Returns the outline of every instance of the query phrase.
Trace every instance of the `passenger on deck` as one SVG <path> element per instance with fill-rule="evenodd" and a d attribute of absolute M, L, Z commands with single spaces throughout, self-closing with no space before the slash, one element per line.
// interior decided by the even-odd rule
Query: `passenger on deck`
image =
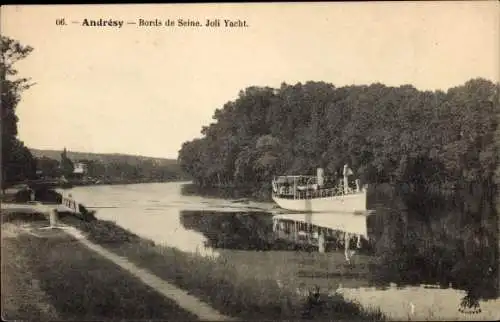
<path fill-rule="evenodd" d="M 357 249 L 361 249 L 361 235 L 358 234 L 357 237 L 356 249 L 351 249 L 351 239 L 352 235 L 346 232 L 344 235 L 345 254 L 346 262 L 350 264 L 351 262 L 351 258 L 357 253 Z"/>
<path fill-rule="evenodd" d="M 281 187 L 280 188 L 280 195 L 283 195 L 290 194 L 290 185 L 288 181 L 285 181 Z"/>

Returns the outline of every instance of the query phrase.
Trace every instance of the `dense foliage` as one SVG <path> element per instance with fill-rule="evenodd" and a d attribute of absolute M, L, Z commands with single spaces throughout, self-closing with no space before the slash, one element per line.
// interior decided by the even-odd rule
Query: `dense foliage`
<path fill-rule="evenodd" d="M 8 183 L 28 178 L 32 178 L 35 174 L 35 161 L 28 148 L 17 137 L 17 127 L 18 117 L 16 116 L 15 109 L 21 98 L 21 93 L 32 85 L 29 79 L 23 78 L 16 78 L 17 71 L 13 66 L 16 62 L 25 58 L 32 52 L 33 48 L 29 46 L 24 46 L 15 40 L 2 36 L 1 39 L 1 59 L 0 63 L 1 83 L 1 104 L 2 114 L 1 118 L 2 138 L 2 186 Z"/>
<path fill-rule="evenodd" d="M 496 169 L 497 155 L 494 143 L 494 137 L 498 122 L 499 102 L 499 85 L 478 77 L 446 91 L 420 91 L 410 85 L 390 87 L 378 83 L 367 86 L 348 86 L 339 88 L 323 82 L 310 82 L 293 85 L 282 84 L 280 89 L 265 87 L 251 87 L 241 92 L 238 98 L 215 111 L 213 123 L 202 129 L 203 137 L 184 143 L 179 154 L 180 166 L 202 186 L 234 184 L 244 184 L 262 188 L 275 174 L 315 174 L 315 168 L 324 167 L 327 175 L 337 175 L 344 164 L 349 163 L 358 176 L 365 182 L 411 182 L 417 184 L 459 184 L 477 182 L 491 182 Z"/>

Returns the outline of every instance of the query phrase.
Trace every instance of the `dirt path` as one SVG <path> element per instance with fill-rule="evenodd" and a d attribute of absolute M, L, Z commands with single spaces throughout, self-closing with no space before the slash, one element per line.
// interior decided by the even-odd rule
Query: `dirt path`
<path fill-rule="evenodd" d="M 187 302 L 187 298 L 177 295 L 176 290 L 170 290 L 158 280 L 153 279 L 145 272 L 134 273 L 134 267 L 127 267 L 127 261 L 117 259 L 110 254 L 104 253 L 81 237 L 78 231 L 71 229 L 67 232 L 63 229 L 40 229 L 47 224 L 2 223 L 2 317 L 9 320 L 98 320 L 119 319 L 150 320 L 154 319 L 167 320 L 188 320 L 193 321 L 198 319 L 215 320 L 221 317 L 206 310 L 195 301 Z"/>
<path fill-rule="evenodd" d="M 84 245 L 95 252 L 124 269 L 167 298 L 176 302 L 179 306 L 203 320 L 216 321 L 234 320 L 234 319 L 223 315 L 187 292 L 159 278 L 146 270 L 140 268 L 135 265 L 126 259 L 115 254 L 107 250 L 102 247 L 91 242 L 84 237 L 80 231 L 72 227 L 64 226 L 64 231 L 76 238 Z"/>

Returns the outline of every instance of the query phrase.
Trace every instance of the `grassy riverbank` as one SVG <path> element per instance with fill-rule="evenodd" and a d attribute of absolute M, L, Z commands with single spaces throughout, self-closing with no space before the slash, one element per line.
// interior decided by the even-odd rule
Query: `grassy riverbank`
<path fill-rule="evenodd" d="M 20 227 L 22 222 L 2 223 L 2 316 L 9 320 L 90 320 L 129 319 L 196 320 L 195 316 L 178 307 L 174 302 L 168 300 L 127 272 L 118 267 L 111 262 L 90 250 L 61 230 L 44 230 L 32 228 L 30 233 Z M 44 221 L 30 222 L 30 226 L 35 227 L 48 224 Z"/>
<path fill-rule="evenodd" d="M 2 234 L 1 253 L 2 263 L 1 268 L 2 272 L 1 297 L 2 317 L 6 320 L 58 320 L 59 316 L 47 295 L 39 286 L 39 282 L 30 271 L 26 269 L 28 266 L 28 259 L 23 256 L 18 256 L 19 247 L 11 242 L 16 238 L 18 233 L 11 227 L 6 225 L 2 227 Z"/>
<path fill-rule="evenodd" d="M 74 218 L 68 217 L 61 220 L 65 223 L 73 226 L 84 232 L 90 240 L 121 256 L 125 257 L 137 265 L 150 271 L 159 277 L 184 289 L 196 296 L 224 314 L 246 319 L 259 320 L 266 319 L 279 320 L 284 319 L 288 320 L 306 318 L 326 318 L 330 320 L 350 320 L 354 319 L 373 320 L 382 320 L 383 316 L 379 311 L 362 309 L 358 304 L 345 301 L 339 294 L 328 297 L 323 294 L 318 301 L 311 301 L 296 294 L 290 289 L 280 288 L 273 276 L 259 276 L 238 270 L 234 265 L 223 259 L 214 259 L 188 254 L 173 248 L 156 245 L 152 242 L 141 238 L 109 221 L 102 221 L 84 222 Z"/>

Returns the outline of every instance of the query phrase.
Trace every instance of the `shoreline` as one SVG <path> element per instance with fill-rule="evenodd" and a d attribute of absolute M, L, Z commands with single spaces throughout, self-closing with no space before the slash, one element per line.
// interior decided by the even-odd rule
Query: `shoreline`
<path fill-rule="evenodd" d="M 345 301 L 341 295 L 328 296 L 323 293 L 317 302 L 311 303 L 311 298 L 297 295 L 290 289 L 280 288 L 274 278 L 263 276 L 253 276 L 248 272 L 242 272 L 222 258 L 212 258 L 183 252 L 172 247 L 157 245 L 153 242 L 139 236 L 108 221 L 97 220 L 90 222 L 83 222 L 70 217 L 65 217 L 61 222 L 82 231 L 90 241 L 119 256 L 126 258 L 136 265 L 151 272 L 160 278 L 192 294 L 223 314 L 237 318 L 256 320 L 268 319 L 279 320 L 297 320 L 313 318 L 335 318 L 341 320 L 348 320 L 355 318 L 366 320 L 383 320 L 383 316 L 375 309 L 365 309 L 356 304 L 349 301 Z"/>
<path fill-rule="evenodd" d="M 32 320 L 77 320 L 140 319 L 163 319 L 196 320 L 196 316 L 178 306 L 175 302 L 164 297 L 157 293 L 128 272 L 88 249 L 74 238 L 61 229 L 42 229 L 47 224 L 42 219 L 29 222 L 29 227 L 23 227 L 23 221 L 13 221 L 2 224 L 2 279 L 8 283 L 2 283 L 2 317 L 13 320 L 27 319 Z"/>
<path fill-rule="evenodd" d="M 483 313 L 473 315 L 460 313 L 457 308 L 465 291 L 430 287 L 414 287 L 401 288 L 392 286 L 388 288 L 340 286 L 337 290 L 327 289 L 322 285 L 317 303 L 308 293 L 314 290 L 313 285 L 304 286 L 301 294 L 296 293 L 291 276 L 280 280 L 258 260 L 256 253 L 248 254 L 242 250 L 237 257 L 245 257 L 243 261 L 226 258 L 222 252 L 217 256 L 202 257 L 198 254 L 190 254 L 169 246 L 156 244 L 151 240 L 141 237 L 109 221 L 97 220 L 91 223 L 86 223 L 67 217 L 64 222 L 84 232 L 88 239 L 101 246 L 109 251 L 126 258 L 136 265 L 151 272 L 160 278 L 190 293 L 225 315 L 244 320 L 336 320 L 340 321 L 355 320 L 381 321 L 406 319 L 411 320 L 431 320 L 436 318 L 458 320 L 499 319 L 495 309 L 500 300 L 480 301 Z M 316 253 L 303 256 L 308 257 L 321 267 L 332 259 Z M 345 275 L 349 273 L 340 265 L 327 268 L 331 273 Z M 367 264 L 360 260 L 355 269 L 361 271 Z M 291 263 L 289 259 L 283 261 L 272 261 L 281 268 L 284 263 Z M 412 301 L 415 305 L 415 313 L 411 313 L 410 308 Z M 275 257 L 278 253 L 269 252 L 266 256 Z M 380 297 L 386 299 L 380 303 L 375 300 Z M 301 270 L 308 270 L 304 265 Z M 313 276 L 319 277 L 316 271 Z M 433 299 L 439 303 L 433 304 Z"/>
<path fill-rule="evenodd" d="M 157 181 L 136 181 L 132 180 L 116 181 L 108 181 L 96 183 L 94 182 L 73 182 L 69 181 L 66 186 L 63 184 L 56 185 L 55 188 L 65 189 L 77 187 L 98 186 L 104 186 L 127 185 L 141 184 L 160 183 L 173 183 L 190 182 L 190 180 L 182 179 L 177 180 Z"/>
<path fill-rule="evenodd" d="M 227 317 L 248 320 L 308 320 L 312 318 L 346 320 L 356 319 L 369 320 L 384 320 L 383 315 L 375 309 L 365 309 L 354 302 L 347 301 L 339 294 L 329 295 L 321 293 L 317 299 L 311 294 L 295 294 L 292 290 L 280 287 L 274 277 L 252 276 L 250 271 L 243 272 L 223 259 L 208 258 L 183 252 L 172 247 L 156 245 L 152 241 L 142 238 L 110 221 L 96 220 L 86 222 L 72 216 L 63 216 L 58 220 L 61 225 L 75 228 L 82 233 L 86 240 L 127 261 L 137 266 L 139 270 L 149 272 L 200 300 Z M 147 284 L 131 283 L 129 274 L 101 256 L 92 252 L 71 236 L 52 238 L 43 235 L 54 233 L 56 230 L 38 230 L 41 235 L 7 233 L 2 235 L 8 241 L 1 246 L 15 246 L 9 258 L 24 259 L 15 263 L 19 271 L 32 273 L 49 299 L 44 303 L 39 299 L 31 302 L 54 307 L 56 312 L 50 319 L 107 319 L 106 312 L 99 309 L 103 300 L 115 316 L 157 319 L 162 316 L 147 316 L 149 311 L 144 306 L 153 305 L 161 307 L 159 295 L 153 291 L 155 300 L 149 300 L 137 312 L 133 308 L 137 306 L 136 300 L 128 298 L 126 294 L 138 294 Z M 6 223 L 18 222 L 30 225 L 47 226 L 47 220 L 42 216 L 31 216 L 27 222 L 22 213 L 20 217 L 12 216 Z M 186 313 L 168 300 L 164 311 L 173 310 L 182 315 Z M 76 289 L 93 294 L 90 303 L 85 302 L 86 294 L 79 297 Z M 184 315 L 181 320 L 193 320 L 191 316 Z M 85 284 L 74 286 L 75 281 L 80 281 Z M 2 231 L 7 226 L 2 223 Z M 130 309 L 136 313 L 130 315 Z"/>
<path fill-rule="evenodd" d="M 222 256 L 216 257 L 202 257 L 198 254 L 190 254 L 169 246 L 159 245 L 148 239 L 139 236 L 113 222 L 97 219 L 91 222 L 86 222 L 71 216 L 60 217 L 60 223 L 78 229 L 90 241 L 109 252 L 126 260 L 140 269 L 148 272 L 203 301 L 226 316 L 247 320 L 287 320 L 322 319 L 349 320 L 353 319 L 368 320 L 383 320 L 451 318 L 458 320 L 499 317 L 494 308 L 500 300 L 482 301 L 483 314 L 471 315 L 463 315 L 456 310 L 460 298 L 458 293 L 450 289 L 427 290 L 422 294 L 411 288 L 380 289 L 348 286 L 340 287 L 334 292 L 321 292 L 319 301 L 311 303 L 311 297 L 304 293 L 298 294 L 287 285 L 283 286 L 278 284 L 291 284 L 291 279 L 275 276 L 257 260 L 263 255 L 238 252 L 236 259 Z M 41 292 L 34 288 L 34 293 L 39 299 L 23 305 L 36 312 L 33 303 L 40 303 L 44 312 L 51 312 L 51 302 L 44 303 L 43 299 L 55 295 L 53 290 L 47 293 L 44 279 L 35 274 L 33 278 L 24 278 L 38 285 Z M 310 254 L 310 259 L 323 268 L 323 260 L 330 261 L 326 257 L 322 260 L 315 254 Z M 418 315 L 410 316 L 408 308 L 413 300 Z M 270 252 L 265 256 L 276 258 L 270 264 L 283 265 L 276 257 L 277 253 Z M 429 298 L 434 298 L 441 303 L 437 305 L 427 303 Z M 16 237 L 14 233 L 8 231 L 1 237 Z M 17 267 L 24 271 L 26 264 L 20 263 Z M 20 287 L 28 290 L 33 286 L 29 284 Z M 77 251 L 80 262 L 85 260 L 81 257 L 82 252 Z M 44 252 L 36 251 L 36 256 L 44 256 Z M 380 303 L 375 300 L 380 297 L 387 299 Z M 329 271 L 342 269 L 329 266 Z M 241 262 L 238 257 L 247 258 Z M 28 246 L 38 245 L 32 242 Z M 440 293 L 451 293 L 445 296 Z M 315 271 L 314 276 L 319 277 Z M 51 317 L 50 320 L 59 319 Z"/>

